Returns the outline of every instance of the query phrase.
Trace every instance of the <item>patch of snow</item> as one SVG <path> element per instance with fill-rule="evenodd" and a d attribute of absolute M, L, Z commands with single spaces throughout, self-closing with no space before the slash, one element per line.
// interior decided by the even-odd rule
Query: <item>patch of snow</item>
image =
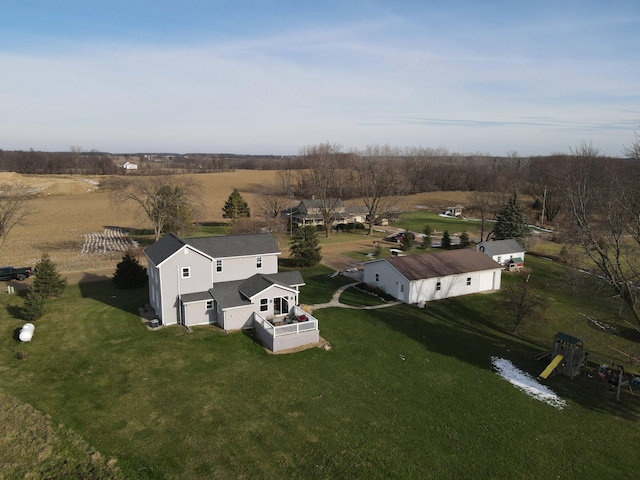
<path fill-rule="evenodd" d="M 560 410 L 562 410 L 567 405 L 565 400 L 561 398 L 550 389 L 540 383 L 530 375 L 520 370 L 511 363 L 511 361 L 497 357 L 491 357 L 492 363 L 498 374 L 519 389 L 536 399 L 544 402 Z"/>

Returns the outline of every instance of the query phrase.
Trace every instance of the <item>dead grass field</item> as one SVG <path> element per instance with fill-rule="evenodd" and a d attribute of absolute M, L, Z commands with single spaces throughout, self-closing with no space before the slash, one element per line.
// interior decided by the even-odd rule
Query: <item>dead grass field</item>
<path fill-rule="evenodd" d="M 54 176 L 32 176 L 3 171 L 0 175 L 0 186 L 8 183 L 24 185 L 38 193 L 37 197 L 27 203 L 31 212 L 24 222 L 12 230 L 5 244 L 0 250 L 0 265 L 33 266 L 44 253 L 48 253 L 57 264 L 61 272 L 79 272 L 112 269 L 123 255 L 118 252 L 85 255 L 81 254 L 86 235 L 103 233 L 106 227 L 119 227 L 125 230 L 150 228 L 148 223 L 131 205 L 114 205 L 108 190 L 100 187 L 108 177 Z M 237 170 L 233 172 L 202 174 L 193 177 L 201 186 L 201 201 L 199 222 L 211 222 L 222 221 L 222 208 L 233 188 L 238 188 L 254 213 L 259 210 L 257 198 L 260 186 L 276 181 L 278 171 Z M 464 192 L 433 192 L 404 197 L 400 204 L 400 210 L 412 210 L 419 204 L 436 211 L 450 205 L 464 203 L 468 194 Z M 328 248 L 325 254 L 339 255 L 353 247 L 347 245 Z M 328 263 L 336 264 L 335 260 L 327 259 Z"/>
<path fill-rule="evenodd" d="M 81 254 L 86 234 L 101 233 L 108 227 L 120 227 L 125 230 L 148 228 L 150 224 L 130 205 L 116 205 L 111 201 L 110 192 L 95 185 L 91 182 L 104 182 L 104 177 L 46 176 L 30 176 L 4 172 L 0 176 L 0 185 L 10 183 L 23 185 L 37 192 L 38 196 L 27 203 L 31 213 L 23 222 L 12 230 L 5 244 L 0 251 L 0 264 L 19 266 L 34 265 L 44 252 L 49 253 L 62 272 L 104 269 L 113 266 L 121 259 L 121 253 L 110 253 L 89 256 Z M 201 185 L 202 213 L 199 222 L 222 221 L 222 206 L 234 187 L 239 189 L 253 210 L 257 210 L 256 193 L 261 183 L 275 181 L 277 171 L 237 171 L 220 173 L 196 175 L 195 179 Z"/>

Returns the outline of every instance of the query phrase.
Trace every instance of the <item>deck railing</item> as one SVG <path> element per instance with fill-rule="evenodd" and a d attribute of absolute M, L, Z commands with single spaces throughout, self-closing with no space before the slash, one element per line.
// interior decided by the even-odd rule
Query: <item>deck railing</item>
<path fill-rule="evenodd" d="M 254 312 L 254 321 L 259 324 L 266 333 L 273 337 L 296 334 L 308 331 L 318 330 L 318 320 L 306 312 L 297 307 L 293 307 L 293 312 L 296 317 L 306 316 L 307 320 L 302 322 L 296 321 L 290 324 L 279 326 L 274 326 L 266 319 L 259 314 Z"/>

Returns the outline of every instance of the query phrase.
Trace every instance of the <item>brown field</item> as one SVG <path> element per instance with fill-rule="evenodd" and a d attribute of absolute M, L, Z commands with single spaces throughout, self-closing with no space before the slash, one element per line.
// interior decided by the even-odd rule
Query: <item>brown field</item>
<path fill-rule="evenodd" d="M 4 171 L 0 176 L 0 184 L 15 183 L 29 187 L 38 192 L 38 196 L 28 202 L 30 213 L 23 223 L 15 227 L 0 250 L 0 265 L 33 266 L 44 253 L 49 254 L 62 272 L 80 272 L 113 269 L 122 256 L 120 252 L 103 253 L 87 255 L 82 253 L 86 235 L 102 234 L 107 227 L 118 227 L 124 230 L 150 228 L 148 223 L 131 205 L 117 205 L 112 202 L 109 191 L 94 184 L 106 181 L 105 177 L 51 176 L 28 176 Z M 276 182 L 278 171 L 237 170 L 239 171 L 196 175 L 192 177 L 201 185 L 201 212 L 198 222 L 211 222 L 222 221 L 222 207 L 234 187 L 238 188 L 254 213 L 258 211 L 257 195 L 261 185 Z M 400 205 L 401 210 L 409 210 L 420 204 L 435 211 L 451 204 L 464 203 L 467 192 L 438 192 L 420 194 L 403 198 Z M 332 256 L 353 248 L 348 245 L 330 247 Z M 326 258 L 328 264 L 336 264 L 335 259 Z"/>

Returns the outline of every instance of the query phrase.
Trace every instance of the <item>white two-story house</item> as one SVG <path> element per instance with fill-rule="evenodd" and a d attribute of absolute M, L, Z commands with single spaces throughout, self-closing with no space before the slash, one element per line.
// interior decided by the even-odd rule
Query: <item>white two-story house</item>
<path fill-rule="evenodd" d="M 168 234 L 144 250 L 148 263 L 150 304 L 163 325 L 181 324 L 188 327 L 196 325 L 217 324 L 226 331 L 254 327 L 255 312 L 263 320 L 268 319 L 277 324 L 275 320 L 291 314 L 298 303 L 299 288 L 304 282 L 299 272 L 278 272 L 278 258 L 280 251 L 272 234 L 235 235 L 182 239 L 172 234 Z"/>

